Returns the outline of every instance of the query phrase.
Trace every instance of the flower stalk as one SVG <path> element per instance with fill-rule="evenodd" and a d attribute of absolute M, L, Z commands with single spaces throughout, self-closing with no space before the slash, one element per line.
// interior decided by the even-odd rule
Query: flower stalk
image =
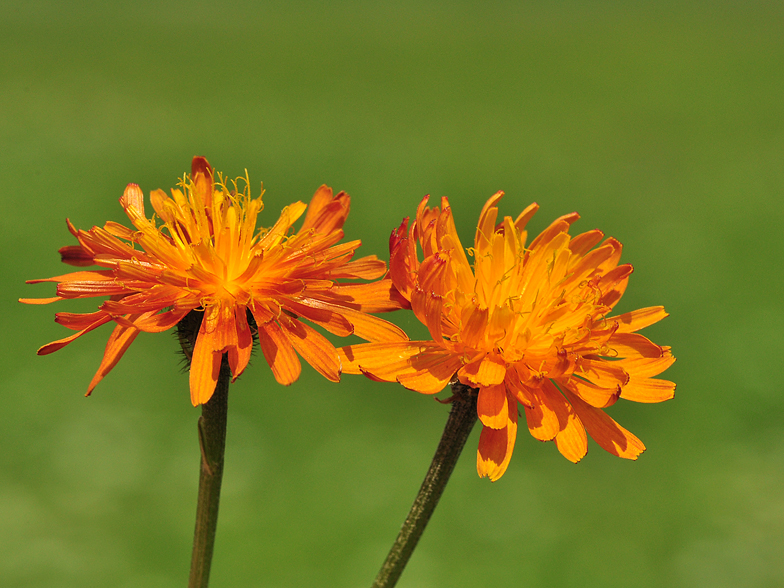
<path fill-rule="evenodd" d="M 433 459 L 417 496 L 386 559 L 373 584 L 373 588 L 391 588 L 395 586 L 408 562 L 438 503 L 470 433 L 477 419 L 477 390 L 456 381 L 451 383 L 453 393 L 451 410 L 442 436 Z"/>
<path fill-rule="evenodd" d="M 198 433 L 201 452 L 201 461 L 195 530 L 189 584 L 189 588 L 206 588 L 208 584 L 217 525 L 224 460 L 229 386 L 231 378 L 228 356 L 224 354 L 215 391 L 209 401 L 202 405 L 202 414 L 198 422 Z"/>

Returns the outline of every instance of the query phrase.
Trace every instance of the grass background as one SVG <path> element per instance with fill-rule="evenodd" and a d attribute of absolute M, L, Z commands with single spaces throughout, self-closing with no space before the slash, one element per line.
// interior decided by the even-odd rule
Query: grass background
<path fill-rule="evenodd" d="M 183 587 L 188 572 L 198 469 L 196 419 L 172 336 L 143 334 L 89 400 L 81 397 L 100 360 L 108 331 L 103 329 L 51 356 L 36 358 L 36 347 L 68 334 L 52 321 L 54 311 L 86 311 L 96 304 L 18 305 L 19 296 L 50 296 L 51 285 L 24 286 L 24 280 L 64 273 L 56 249 L 72 242 L 64 218 L 83 228 L 125 218 L 116 200 L 131 180 L 149 190 L 172 187 L 196 154 L 204 154 L 218 170 L 264 182 L 268 226 L 287 202 L 308 198 L 322 182 L 351 193 L 353 207 L 345 233 L 364 242 L 361 253 L 385 256 L 387 235 L 426 193 L 449 196 L 466 244 L 485 198 L 503 188 L 502 214 L 514 216 L 532 200 L 542 205 L 531 225 L 536 232 L 562 213 L 578 210 L 580 231 L 598 227 L 620 240 L 635 271 L 620 311 L 664 303 L 671 317 L 645 331 L 652 340 L 672 346 L 678 361 L 665 375 L 679 383 L 675 399 L 657 406 L 620 402 L 608 412 L 647 443 L 648 450 L 637 463 L 619 460 L 592 444 L 581 464 L 570 464 L 550 445 L 520 434 L 510 469 L 497 484 L 476 478 L 474 463 L 478 427 L 399 587 L 763 587 L 784 585 L 784 425 L 782 235 L 784 172 L 784 10 L 779 2 L 378 2 L 215 3 L 144 0 L 127 9 L 112 3 L 0 2 L 0 151 L 2 155 L 0 397 L 0 584 L 9 587 Z M 226 473 L 212 580 L 215 587 L 369 586 L 421 482 L 446 418 L 447 408 L 422 395 L 348 375 L 339 386 L 320 380 L 309 367 L 290 389 L 277 385 L 259 356 L 231 392 Z M 420 332 L 409 317 L 397 317 L 413 336 Z"/>

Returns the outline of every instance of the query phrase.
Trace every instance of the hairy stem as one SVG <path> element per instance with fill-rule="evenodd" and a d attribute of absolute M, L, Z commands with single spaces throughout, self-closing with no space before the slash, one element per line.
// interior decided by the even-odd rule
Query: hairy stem
<path fill-rule="evenodd" d="M 215 392 L 208 402 L 202 405 L 202 414 L 198 422 L 198 434 L 201 451 L 201 461 L 195 530 L 189 584 L 189 588 L 206 588 L 208 585 L 218 517 L 220 493 L 224 463 L 228 400 L 228 392 L 231 375 L 226 354 L 224 355 Z"/>

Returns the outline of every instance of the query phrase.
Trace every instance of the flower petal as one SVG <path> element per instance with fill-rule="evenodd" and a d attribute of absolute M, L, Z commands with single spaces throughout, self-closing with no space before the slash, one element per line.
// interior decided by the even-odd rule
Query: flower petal
<path fill-rule="evenodd" d="M 89 385 L 86 396 L 89 396 L 97 385 L 113 368 L 119 361 L 125 352 L 130 346 L 138 335 L 140 331 L 134 328 L 122 325 L 117 325 L 113 331 L 109 339 L 100 365 Z"/>
<path fill-rule="evenodd" d="M 38 349 L 37 354 L 40 355 L 46 355 L 52 353 L 61 349 L 76 339 L 96 328 L 111 321 L 111 316 L 106 313 L 100 313 L 101 317 L 96 320 L 88 326 L 84 328 L 80 331 L 68 337 L 47 344 Z"/>
<path fill-rule="evenodd" d="M 459 376 L 463 382 L 473 387 L 485 387 L 497 385 L 502 383 L 506 375 L 506 363 L 501 357 L 494 353 L 489 353 L 480 359 L 464 365 L 458 372 Z"/>
<path fill-rule="evenodd" d="M 590 435 L 601 447 L 610 453 L 619 457 L 635 460 L 645 449 L 643 443 L 634 435 L 619 425 L 608 415 L 603 410 L 590 406 L 567 389 L 564 393 L 571 403 L 573 408 Z"/>
<path fill-rule="evenodd" d="M 609 388 L 614 388 L 618 385 L 624 386 L 629 381 L 629 374 L 615 361 L 612 362 L 601 359 L 590 359 L 582 358 L 579 363 L 579 369 L 575 374 L 590 380 L 590 381 L 598 386 Z"/>
<path fill-rule="evenodd" d="M 489 477 L 491 481 L 496 481 L 504 474 L 512 457 L 517 431 L 517 409 L 514 400 L 510 399 L 507 403 L 507 422 L 504 428 L 498 429 L 484 427 L 481 433 L 477 453 L 477 472 L 480 477 Z"/>
<path fill-rule="evenodd" d="M 607 317 L 607 321 L 614 321 L 619 322 L 618 333 L 628 333 L 637 331 L 661 320 L 669 315 L 665 311 L 663 306 L 655 306 L 636 310 L 613 317 Z"/>
<path fill-rule="evenodd" d="M 479 418 L 484 426 L 496 429 L 503 429 L 507 424 L 509 408 L 508 406 L 506 386 L 502 383 L 493 386 L 489 386 L 480 388 L 477 403 L 477 411 Z"/>
<path fill-rule="evenodd" d="M 322 335 L 304 323 L 294 320 L 282 315 L 280 323 L 293 347 L 305 361 L 329 380 L 335 382 L 340 381 L 341 369 L 341 363 L 337 352 L 332 344 Z"/>
<path fill-rule="evenodd" d="M 357 305 L 357 310 L 369 313 L 386 312 L 410 307 L 408 301 L 403 298 L 390 279 L 386 278 L 365 284 L 340 284 L 333 287 L 326 295 L 336 303 L 340 302 L 347 304 Z"/>
<path fill-rule="evenodd" d="M 549 441 L 555 438 L 557 434 L 567 428 L 570 411 L 569 405 L 557 389 L 548 380 L 544 380 L 541 386 L 536 388 L 523 387 L 531 398 L 530 405 L 524 404 L 524 408 L 529 432 L 536 439 L 542 441 Z"/>
<path fill-rule="evenodd" d="M 579 418 L 571 408 L 569 414 L 566 427 L 558 433 L 555 439 L 556 446 L 561 454 L 569 460 L 575 463 L 579 462 L 587 453 L 587 438 L 584 426 Z"/>
<path fill-rule="evenodd" d="M 220 372 L 222 357 L 222 351 L 214 351 L 216 335 L 215 331 L 205 332 L 205 316 L 195 343 L 189 371 L 189 385 L 192 404 L 196 406 L 206 403 L 210 399 L 214 392 Z"/>
<path fill-rule="evenodd" d="M 252 351 L 253 339 L 247 319 L 247 309 L 243 306 L 237 306 L 234 310 L 237 341 L 236 345 L 229 347 L 228 352 L 229 363 L 234 382 L 241 375 L 248 364 Z"/>
<path fill-rule="evenodd" d="M 668 400 L 674 397 L 674 393 L 676 388 L 676 384 L 670 381 L 651 378 L 637 377 L 632 376 L 629 381 L 621 390 L 620 397 L 631 401 L 646 403 L 656 403 Z"/>
<path fill-rule="evenodd" d="M 652 377 L 658 375 L 670 367 L 675 361 L 668 348 L 663 348 L 663 353 L 662 357 L 652 358 L 633 358 L 619 360 L 615 362 L 621 366 L 630 376 L 630 378 L 643 378 Z"/>
<path fill-rule="evenodd" d="M 435 394 L 443 390 L 452 379 L 462 363 L 460 357 L 454 354 L 434 352 L 430 354 L 418 356 L 411 360 L 411 367 L 416 371 L 399 374 L 396 381 L 408 389 L 425 394 Z"/>
<path fill-rule="evenodd" d="M 654 343 L 642 335 L 635 333 L 616 333 L 610 337 L 607 343 L 609 347 L 616 351 L 618 357 L 627 358 L 657 358 L 662 357 L 663 353 L 662 347 Z"/>
<path fill-rule="evenodd" d="M 301 372 L 301 365 L 293 348 L 293 344 L 276 322 L 269 322 L 258 326 L 260 346 L 267 362 L 271 368 L 275 379 L 283 385 L 289 385 L 298 379 Z"/>
<path fill-rule="evenodd" d="M 604 408 L 610 406 L 615 403 L 621 394 L 621 386 L 618 385 L 613 388 L 604 388 L 577 377 L 573 377 L 569 379 L 557 379 L 558 384 L 562 389 L 566 388 L 582 399 L 590 405 L 599 408 Z"/>

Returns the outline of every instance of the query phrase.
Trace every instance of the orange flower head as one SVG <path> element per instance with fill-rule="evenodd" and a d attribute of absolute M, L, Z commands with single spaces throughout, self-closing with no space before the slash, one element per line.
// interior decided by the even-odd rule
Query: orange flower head
<path fill-rule="evenodd" d="M 541 441 L 554 440 L 560 452 L 575 463 L 587 453 L 586 430 L 603 449 L 622 458 L 635 459 L 646 447 L 602 410 L 621 399 L 650 403 L 672 398 L 676 384 L 653 378 L 674 363 L 670 348 L 657 345 L 635 332 L 668 316 L 662 307 L 652 307 L 608 317 L 626 289 L 632 265 L 620 265 L 621 243 L 596 229 L 571 237 L 570 225 L 580 217 L 576 212 L 560 217 L 528 244 L 525 226 L 539 207 L 532 203 L 514 220 L 508 216 L 496 225 L 501 191 L 488 200 L 480 215 L 473 248 L 465 252 L 459 240 L 447 198 L 442 198 L 441 207 L 429 208 L 425 197 L 409 230 L 407 218 L 390 238 L 390 274 L 395 286 L 430 333 L 433 340 L 360 344 L 340 349 L 345 373 L 362 373 L 375 380 L 396 381 L 413 390 L 431 395 L 443 389 L 453 378 L 478 391 L 477 412 L 483 426 L 477 456 L 478 474 L 496 480 L 504 474 L 513 451 L 518 425 L 518 405 L 522 405 L 530 435 Z"/>
<path fill-rule="evenodd" d="M 337 352 L 327 338 L 297 319 L 301 316 L 337 335 L 356 334 L 369 341 L 404 340 L 407 336 L 394 325 L 365 313 L 399 308 L 401 303 L 391 300 L 389 279 L 369 284 L 342 284 L 335 281 L 342 278 L 378 278 L 386 272 L 385 263 L 372 256 L 350 261 L 360 241 L 338 244 L 349 209 L 349 196 L 342 192 L 334 196 L 331 189 L 322 185 L 307 205 L 299 201 L 284 208 L 277 222 L 269 230 L 256 230 L 257 217 L 263 208 L 261 197 L 251 197 L 247 175 L 234 181 L 229 189 L 220 174 L 215 175 L 204 157 L 194 157 L 191 176 L 186 175 L 169 197 L 160 189 L 149 194 L 155 216 L 147 219 L 141 188 L 130 183 L 119 201 L 136 230 L 113 222 L 85 231 L 67 225 L 80 244 L 60 249 L 63 262 L 77 266 L 97 265 L 104 269 L 80 271 L 28 283 L 57 282 L 57 297 L 44 299 L 21 299 L 23 303 L 44 304 L 64 299 L 108 296 L 96 312 L 88 314 L 57 313 L 55 321 L 78 333 L 40 348 L 39 356 L 57 351 L 78 337 L 106 323 L 116 323 L 98 371 L 89 386 L 87 395 L 115 365 L 140 332 L 161 332 L 174 326 L 193 310 L 204 312 L 191 360 L 190 375 L 191 400 L 194 406 L 207 402 L 215 389 L 222 357 L 226 352 L 234 380 L 241 374 L 249 362 L 253 341 L 249 313 L 257 328 L 260 347 L 278 382 L 288 385 L 298 378 L 301 368 L 297 353 L 330 381 L 340 380 L 341 366 Z M 304 213 L 304 223 L 295 234 L 291 227 Z"/>

